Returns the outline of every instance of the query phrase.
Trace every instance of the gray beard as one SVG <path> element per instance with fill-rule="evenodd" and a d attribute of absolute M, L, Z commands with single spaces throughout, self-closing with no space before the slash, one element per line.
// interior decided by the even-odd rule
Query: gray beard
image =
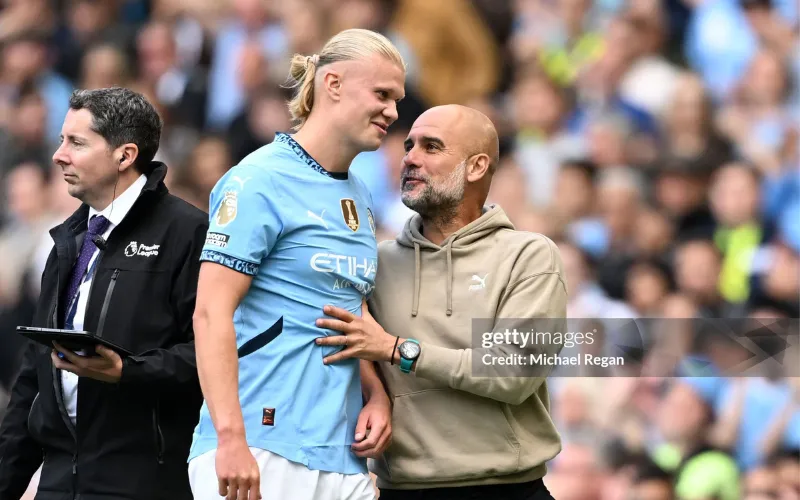
<path fill-rule="evenodd" d="M 439 185 L 435 185 L 426 182 L 424 189 L 420 194 L 414 197 L 401 193 L 402 202 L 410 209 L 420 214 L 422 218 L 435 224 L 449 223 L 456 215 L 460 204 L 464 196 L 465 173 L 466 159 Z"/>

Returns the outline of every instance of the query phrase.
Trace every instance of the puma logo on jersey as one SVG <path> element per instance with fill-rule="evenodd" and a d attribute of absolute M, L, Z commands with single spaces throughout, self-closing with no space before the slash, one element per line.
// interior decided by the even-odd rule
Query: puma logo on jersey
<path fill-rule="evenodd" d="M 247 181 L 251 179 L 251 177 L 247 177 L 243 179 L 237 176 L 232 176 L 232 180 L 236 182 L 240 185 L 240 189 L 243 190 L 245 185 Z"/>
<path fill-rule="evenodd" d="M 318 215 L 309 210 L 307 211 L 307 215 L 312 218 L 318 221 L 327 229 L 328 229 L 327 223 L 326 222 L 323 218 L 323 216 L 326 210 L 325 209 L 320 213 L 322 214 Z"/>

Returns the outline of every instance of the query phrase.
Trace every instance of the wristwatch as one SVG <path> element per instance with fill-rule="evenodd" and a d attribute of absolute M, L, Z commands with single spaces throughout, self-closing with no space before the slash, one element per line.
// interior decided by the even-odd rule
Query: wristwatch
<path fill-rule="evenodd" d="M 421 348 L 418 341 L 412 339 L 408 339 L 398 346 L 400 357 L 400 368 L 402 372 L 409 373 L 412 366 L 419 356 L 421 352 Z"/>

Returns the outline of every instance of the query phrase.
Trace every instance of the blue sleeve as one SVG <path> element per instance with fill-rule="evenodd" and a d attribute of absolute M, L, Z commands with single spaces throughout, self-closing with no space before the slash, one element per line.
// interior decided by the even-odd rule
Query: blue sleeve
<path fill-rule="evenodd" d="M 800 410 L 794 412 L 787 425 L 784 436 L 784 445 L 793 448 L 800 448 Z"/>
<path fill-rule="evenodd" d="M 201 256 L 201 260 L 220 264 L 242 273 L 253 276 L 257 274 L 261 263 L 275 245 L 281 233 L 283 225 L 274 197 L 279 195 L 273 188 L 267 172 L 247 166 L 237 166 L 232 169 L 220 180 L 212 191 L 209 206 L 210 220 L 208 232 Z"/>
<path fill-rule="evenodd" d="M 792 199 L 800 194 L 800 174 L 793 172 L 786 172 L 776 176 L 766 176 L 762 185 L 762 206 L 766 219 L 771 222 L 777 220 L 783 211 L 792 204 Z"/>

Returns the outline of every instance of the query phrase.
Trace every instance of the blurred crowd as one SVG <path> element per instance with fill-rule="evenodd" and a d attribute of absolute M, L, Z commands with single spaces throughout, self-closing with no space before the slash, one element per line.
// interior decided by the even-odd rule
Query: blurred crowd
<path fill-rule="evenodd" d="M 142 92 L 156 105 L 166 125 L 157 159 L 168 164 L 170 190 L 206 211 L 210 189 L 229 167 L 291 126 L 286 106 L 288 62 L 293 53 L 314 54 L 333 33 L 356 26 L 383 32 L 398 46 L 408 64 L 407 95 L 381 149 L 358 156 L 352 168 L 371 189 L 380 239 L 394 238 L 411 212 L 399 200 L 399 178 L 404 139 L 415 118 L 429 106 L 456 102 L 480 109 L 494 121 L 501 137 L 501 160 L 489 200 L 502 206 L 518 229 L 543 233 L 558 243 L 566 267 L 570 298 L 568 312 L 573 318 L 759 318 L 765 321 L 800 317 L 800 37 L 797 0 L 197 0 L 2 0 L 0 12 L 0 409 L 17 366 L 20 344 L 12 328 L 28 321 L 51 240 L 47 231 L 77 208 L 52 160 L 72 89 L 123 86 Z M 705 375 L 700 377 L 553 378 L 553 414 L 564 438 L 564 451 L 550 464 L 546 482 L 558 500 L 800 499 L 800 387 L 790 371 L 780 369 L 744 378 Z M 690 340 L 679 345 L 679 356 L 711 356 Z"/>

